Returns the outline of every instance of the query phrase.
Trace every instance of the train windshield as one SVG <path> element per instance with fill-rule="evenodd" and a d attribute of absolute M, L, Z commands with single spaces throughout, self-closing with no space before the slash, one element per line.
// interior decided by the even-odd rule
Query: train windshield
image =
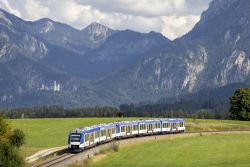
<path fill-rule="evenodd" d="M 80 142 L 81 136 L 81 134 L 79 133 L 72 133 L 70 137 L 72 143 L 73 142 Z"/>

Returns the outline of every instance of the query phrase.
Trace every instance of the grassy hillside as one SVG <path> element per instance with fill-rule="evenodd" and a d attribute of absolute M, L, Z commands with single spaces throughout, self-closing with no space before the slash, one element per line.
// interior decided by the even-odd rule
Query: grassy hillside
<path fill-rule="evenodd" d="M 70 129 L 78 128 L 79 127 L 92 125 L 100 123 L 110 122 L 114 122 L 120 120 L 135 120 L 138 118 L 58 118 L 54 119 L 22 119 L 10 120 L 10 122 L 14 127 L 21 128 L 25 133 L 27 138 L 26 143 L 23 148 L 23 153 L 25 156 L 35 152 L 35 151 L 47 148 L 60 146 L 67 145 L 67 137 Z M 250 122 L 234 121 L 212 120 L 200 120 L 186 119 L 187 123 L 186 126 L 188 131 L 205 130 L 221 130 L 242 129 L 250 129 Z"/>
<path fill-rule="evenodd" d="M 224 166 L 228 167 L 243 166 L 249 166 L 250 162 L 250 154 L 249 150 L 250 146 L 250 134 L 232 134 L 228 135 L 220 135 L 204 136 L 184 138 L 180 138 L 172 140 L 165 140 L 149 142 L 145 144 L 136 145 L 122 149 L 118 152 L 112 153 L 102 160 L 101 160 L 90 165 L 92 167 L 117 167 L 115 166 L 124 167 L 130 166 L 143 167 L 153 167 L 151 166 L 164 167 L 172 166 L 179 167 L 185 166 L 190 167 L 201 167 L 199 166 L 208 167 L 212 166 L 215 167 L 219 167 Z"/>

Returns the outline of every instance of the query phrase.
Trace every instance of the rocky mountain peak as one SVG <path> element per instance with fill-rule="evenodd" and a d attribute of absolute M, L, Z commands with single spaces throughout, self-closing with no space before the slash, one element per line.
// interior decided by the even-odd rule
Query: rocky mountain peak
<path fill-rule="evenodd" d="M 44 34 L 42 33 L 47 33 L 51 31 L 55 30 L 54 21 L 51 20 L 47 18 L 44 18 L 37 21 L 37 22 L 39 25 L 39 33 Z"/>
<path fill-rule="evenodd" d="M 99 23 L 95 22 L 92 23 L 88 26 L 82 30 L 83 32 L 87 34 L 87 36 L 89 36 L 90 41 L 95 44 L 98 44 L 102 42 L 108 38 L 109 36 L 113 34 L 114 30 L 111 29 Z"/>
<path fill-rule="evenodd" d="M 246 35 L 249 35 L 250 33 L 247 32 L 250 26 L 250 15 L 248 11 L 249 11 L 250 5 L 250 1 L 244 0 L 213 0 L 210 4 L 208 9 L 202 13 L 200 21 L 196 24 L 194 28 L 186 35 L 185 36 L 191 39 L 202 38 L 211 39 L 220 37 L 221 38 L 228 32 L 234 33 L 234 36 L 237 36 L 238 32 L 240 31 Z"/>

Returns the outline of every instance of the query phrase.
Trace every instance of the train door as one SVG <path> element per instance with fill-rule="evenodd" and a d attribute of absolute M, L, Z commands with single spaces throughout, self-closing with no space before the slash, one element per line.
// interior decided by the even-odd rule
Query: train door
<path fill-rule="evenodd" d="M 111 136 L 112 138 L 116 136 L 116 128 L 112 128 L 111 131 Z"/>
<path fill-rule="evenodd" d="M 125 126 L 121 126 L 121 131 L 120 129 L 121 133 L 121 137 L 122 136 L 126 135 L 126 130 Z"/>
<path fill-rule="evenodd" d="M 106 132 L 107 134 L 106 129 L 105 129 L 101 130 L 100 142 L 101 141 L 106 140 L 107 139 Z"/>
<path fill-rule="evenodd" d="M 127 125 L 126 128 L 126 135 L 130 135 L 132 130 L 132 127 L 129 125 Z"/>
<path fill-rule="evenodd" d="M 153 128 L 153 123 L 152 125 L 151 123 L 147 125 L 147 128 L 148 132 L 152 132 Z"/>
<path fill-rule="evenodd" d="M 94 135 L 94 143 L 98 143 L 100 140 L 100 131 L 99 130 L 95 132 Z"/>
<path fill-rule="evenodd" d="M 110 128 L 108 129 L 107 130 L 107 139 L 110 139 L 112 135 L 112 129 Z"/>
<path fill-rule="evenodd" d="M 84 134 L 84 146 L 89 146 L 89 134 Z"/>
<path fill-rule="evenodd" d="M 133 125 L 132 134 L 138 134 L 139 132 L 139 125 L 137 124 L 135 125 Z"/>

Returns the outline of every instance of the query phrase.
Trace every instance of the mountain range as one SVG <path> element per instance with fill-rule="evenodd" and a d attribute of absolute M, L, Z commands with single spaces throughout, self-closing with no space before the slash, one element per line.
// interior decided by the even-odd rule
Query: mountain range
<path fill-rule="evenodd" d="M 26 21 L 1 9 L 0 16 L 0 107 L 12 107 L 44 105 L 62 105 L 66 107 L 94 106 L 99 105 L 111 105 L 116 106 L 122 103 L 133 103 L 151 102 L 180 95 L 187 96 L 194 93 L 200 92 L 204 89 L 223 89 L 230 84 L 243 83 L 250 86 L 250 15 L 248 11 L 250 7 L 250 1 L 242 0 L 214 0 L 210 4 L 208 9 L 202 13 L 200 20 L 191 31 L 179 38 L 172 41 L 161 34 L 156 32 L 142 33 L 129 30 L 114 30 L 95 22 L 80 31 L 68 25 L 46 18 L 35 21 Z"/>

